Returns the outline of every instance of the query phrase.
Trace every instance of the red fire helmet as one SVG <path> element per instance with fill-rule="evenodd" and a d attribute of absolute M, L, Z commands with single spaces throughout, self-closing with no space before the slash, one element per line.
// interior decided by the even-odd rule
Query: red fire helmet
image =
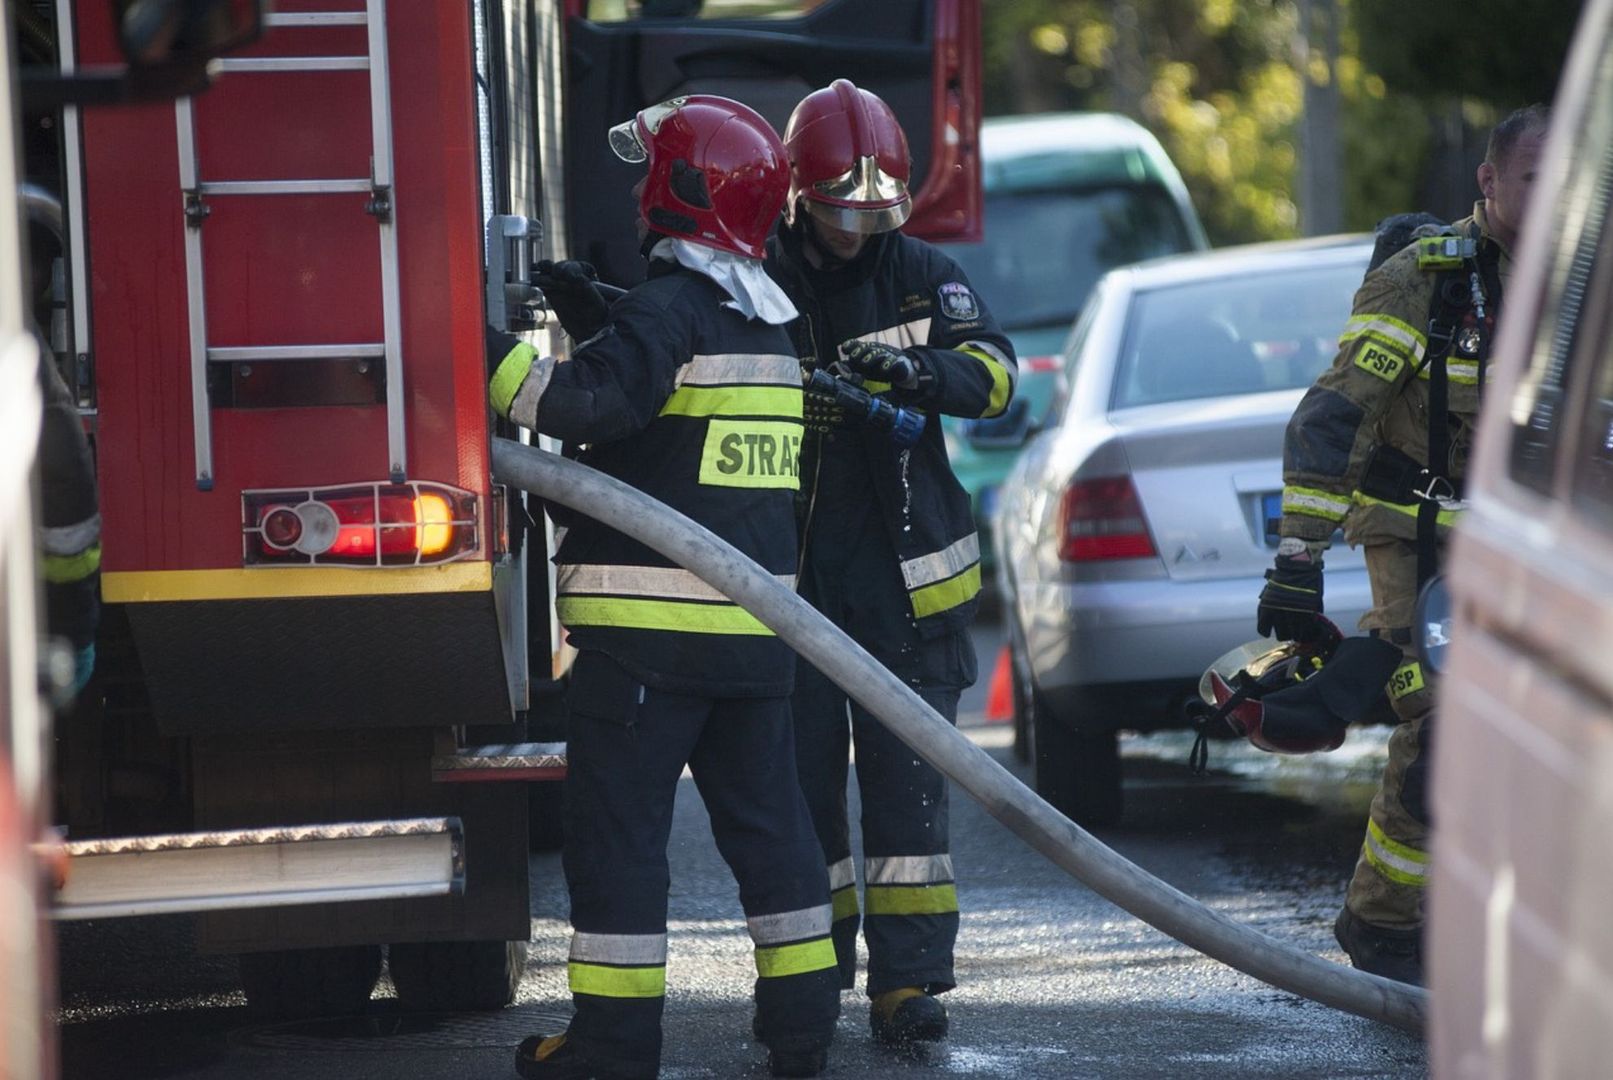
<path fill-rule="evenodd" d="M 840 78 L 826 88 L 811 93 L 798 104 L 788 122 L 784 139 L 791 171 L 789 213 L 792 218 L 801 204 L 819 222 L 848 232 L 870 234 L 897 229 L 908 219 L 913 205 L 908 189 L 911 165 L 906 137 L 889 106 L 878 96 Z"/>
<path fill-rule="evenodd" d="M 641 110 L 634 118 L 609 130 L 610 144 L 617 156 L 631 163 L 648 162 L 648 173 L 640 195 L 640 212 L 653 231 L 752 258 L 763 258 L 765 239 L 783 207 L 789 184 L 787 160 L 779 136 L 764 118 L 742 103 L 714 95 L 687 95 Z"/>

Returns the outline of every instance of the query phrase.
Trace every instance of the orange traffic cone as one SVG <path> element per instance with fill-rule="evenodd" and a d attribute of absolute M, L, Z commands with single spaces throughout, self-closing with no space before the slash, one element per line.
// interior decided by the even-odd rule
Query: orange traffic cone
<path fill-rule="evenodd" d="M 1000 651 L 990 681 L 985 711 L 986 723 L 1008 723 L 1014 720 L 1014 712 L 1012 686 L 1013 673 L 1008 646 L 1004 645 Z"/>

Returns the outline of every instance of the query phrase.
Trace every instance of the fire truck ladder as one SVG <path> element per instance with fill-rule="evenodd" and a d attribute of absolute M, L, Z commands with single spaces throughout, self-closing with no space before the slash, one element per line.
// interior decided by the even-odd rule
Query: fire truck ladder
<path fill-rule="evenodd" d="M 351 56 L 225 58 L 218 62 L 223 73 L 270 73 L 359 70 L 369 72 L 373 153 L 370 178 L 205 181 L 201 179 L 191 98 L 180 98 L 176 104 L 180 176 L 186 221 L 186 266 L 197 487 L 210 491 L 214 481 L 208 375 L 209 363 L 380 358 L 384 361 L 390 480 L 398 484 L 406 480 L 399 262 L 395 218 L 390 88 L 384 0 L 367 0 L 365 12 L 283 13 L 267 15 L 267 27 L 367 27 L 368 54 Z M 365 211 L 376 219 L 379 232 L 384 341 L 376 343 L 212 347 L 208 346 L 201 228 L 210 211 L 206 200 L 221 197 L 369 193 Z"/>

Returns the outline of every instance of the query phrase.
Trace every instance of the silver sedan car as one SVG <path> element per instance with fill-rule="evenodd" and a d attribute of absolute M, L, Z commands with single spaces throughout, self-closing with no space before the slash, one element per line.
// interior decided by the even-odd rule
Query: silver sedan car
<path fill-rule="evenodd" d="M 1016 747 L 1033 765 L 1038 793 L 1082 824 L 1112 824 L 1121 814 L 1123 780 L 1116 733 L 1185 725 L 1184 706 L 1209 664 L 1256 635 L 1254 608 L 1278 541 L 1284 429 L 1304 391 L 1331 360 L 1371 253 L 1370 238 L 1353 236 L 1250 246 L 1170 258 L 1112 271 L 1101 280 L 1064 346 L 1069 388 L 1055 427 L 1035 435 L 1002 488 L 994 525 L 997 569 L 1015 678 Z M 1326 558 L 1324 601 L 1329 616 L 1348 634 L 1371 599 L 1362 557 L 1337 538 Z"/>

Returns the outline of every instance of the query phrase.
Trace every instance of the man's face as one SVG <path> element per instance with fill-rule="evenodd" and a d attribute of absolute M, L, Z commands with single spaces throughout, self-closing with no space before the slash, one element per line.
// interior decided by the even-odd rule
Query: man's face
<path fill-rule="evenodd" d="M 812 223 L 813 240 L 830 255 L 843 262 L 852 260 L 859 254 L 868 241 L 868 235 L 839 229 L 815 220 Z"/>
<path fill-rule="evenodd" d="M 1510 244 L 1515 240 L 1521 227 L 1542 154 L 1545 132 L 1537 129 L 1525 132 L 1518 138 L 1510 152 L 1497 164 L 1486 162 L 1479 167 L 1478 180 L 1486 201 L 1486 213 L 1492 232 L 1504 242 Z"/>

